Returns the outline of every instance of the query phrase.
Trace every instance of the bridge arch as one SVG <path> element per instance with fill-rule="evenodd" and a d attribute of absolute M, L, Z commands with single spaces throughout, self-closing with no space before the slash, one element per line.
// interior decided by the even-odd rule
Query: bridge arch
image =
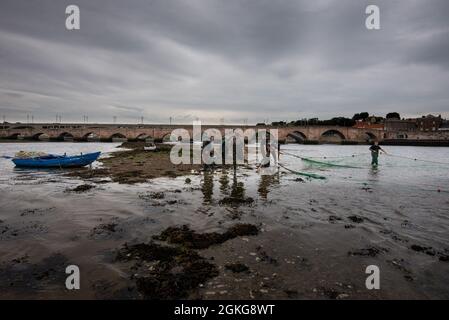
<path fill-rule="evenodd" d="M 162 141 L 160 142 L 170 142 L 170 140 L 171 132 L 167 132 L 169 133 L 166 133 L 162 135 L 160 140 Z"/>
<path fill-rule="evenodd" d="M 146 133 L 140 133 L 142 134 L 138 134 L 136 137 L 136 140 L 140 141 L 144 141 L 148 139 L 152 139 L 154 138 L 150 135 Z"/>
<path fill-rule="evenodd" d="M 120 133 L 115 133 L 111 135 L 108 140 L 112 141 L 113 142 L 123 142 L 128 140 L 126 136 L 124 134 Z"/>
<path fill-rule="evenodd" d="M 378 137 L 373 133 L 368 131 L 364 133 L 365 139 L 365 141 L 369 142 L 373 141 L 378 140 Z"/>
<path fill-rule="evenodd" d="M 334 129 L 330 129 L 323 132 L 320 136 L 320 141 L 327 142 L 340 142 L 344 140 L 346 140 L 346 138 L 344 134 L 338 130 Z"/>
<path fill-rule="evenodd" d="M 24 138 L 24 136 L 20 133 L 14 133 L 10 135 L 6 138 L 11 139 L 18 140 Z"/>
<path fill-rule="evenodd" d="M 47 134 L 43 132 L 38 132 L 40 133 L 33 134 L 31 137 L 31 139 L 36 140 L 49 140 L 50 138 L 51 137 Z"/>
<path fill-rule="evenodd" d="M 57 138 L 58 140 L 67 141 L 73 141 L 75 137 L 74 136 L 74 135 L 69 132 L 64 132 L 60 134 Z"/>
<path fill-rule="evenodd" d="M 83 135 L 82 140 L 87 141 L 99 141 L 100 139 L 99 135 L 94 132 L 89 132 Z"/>
<path fill-rule="evenodd" d="M 298 143 L 305 142 L 303 141 L 307 140 L 307 136 L 302 132 L 297 130 L 289 133 L 288 133 L 286 137 L 287 143 L 291 142 L 296 143 L 294 142 Z"/>

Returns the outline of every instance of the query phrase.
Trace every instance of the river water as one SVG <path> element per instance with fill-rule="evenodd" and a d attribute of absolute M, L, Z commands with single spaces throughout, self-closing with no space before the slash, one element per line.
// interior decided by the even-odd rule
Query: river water
<path fill-rule="evenodd" d="M 191 183 L 186 183 L 186 177 L 155 179 L 147 184 L 123 185 L 106 181 L 96 181 L 94 189 L 81 193 L 68 191 L 85 182 L 65 175 L 64 170 L 18 170 L 9 159 L 0 158 L 0 298 L 137 298 L 128 270 L 114 262 L 114 252 L 126 242 L 145 242 L 169 226 L 186 224 L 200 232 L 221 231 L 237 222 L 257 224 L 262 232 L 258 236 L 233 239 L 220 246 L 202 250 L 201 255 L 213 259 L 220 267 L 220 275 L 192 293 L 191 298 L 383 298 L 449 298 L 449 231 L 449 148 L 384 146 L 389 155 L 380 155 L 378 168 L 371 168 L 368 146 L 314 145 L 282 145 L 281 164 L 290 170 L 320 174 L 325 180 L 307 179 L 284 169 L 272 176 L 260 176 L 253 166 L 205 171 L 191 176 Z M 43 143 L 0 143 L 0 156 L 10 156 L 19 150 L 74 154 L 100 150 L 104 157 L 118 148 L 114 143 Z M 81 290 L 69 291 L 64 288 L 65 275 L 61 268 L 70 264 L 79 265 L 81 272 Z M 368 291 L 365 286 L 367 265 L 376 265 L 380 268 L 381 289 Z M 249 266 L 251 273 L 247 276 L 230 274 L 221 268 L 223 264 L 237 261 Z M 251 205 L 225 206 L 219 201 L 230 195 L 255 200 Z M 341 165 L 331 166 L 303 161 L 293 155 Z M 164 192 L 164 199 L 154 199 L 148 196 L 153 192 Z M 103 226 L 114 225 L 112 232 Z"/>

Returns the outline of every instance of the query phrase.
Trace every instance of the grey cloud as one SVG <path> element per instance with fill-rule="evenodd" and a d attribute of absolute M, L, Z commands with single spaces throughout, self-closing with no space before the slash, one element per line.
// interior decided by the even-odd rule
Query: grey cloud
<path fill-rule="evenodd" d="M 444 0 L 404 0 L 398 1 L 376 0 L 381 9 L 381 31 L 367 31 L 364 25 L 365 7 L 373 2 L 364 0 L 322 0 L 316 1 L 296 0 L 188 0 L 134 0 L 130 1 L 108 0 L 55 1 L 51 0 L 3 0 L 0 5 L 0 112 L 12 120 L 22 120 L 31 111 L 39 121 L 52 120 L 56 113 L 63 114 L 66 121 L 80 121 L 82 115 L 87 114 L 92 121 L 110 121 L 113 114 L 123 120 L 135 122 L 141 116 L 156 122 L 167 122 L 169 117 L 188 122 L 198 117 L 215 122 L 224 117 L 227 122 L 246 120 L 256 122 L 267 118 L 274 120 L 316 116 L 323 118 L 339 115 L 348 115 L 365 110 L 381 115 L 394 110 L 406 115 L 436 112 L 449 116 L 449 3 Z M 81 30 L 70 32 L 64 29 L 65 7 L 74 2 L 81 8 Z"/>

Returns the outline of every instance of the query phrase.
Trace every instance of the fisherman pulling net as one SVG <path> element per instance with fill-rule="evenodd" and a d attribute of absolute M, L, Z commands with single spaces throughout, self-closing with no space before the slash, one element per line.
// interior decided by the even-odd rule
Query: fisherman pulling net
<path fill-rule="evenodd" d="M 297 155 L 283 151 L 282 153 L 290 156 L 298 158 L 307 163 L 313 165 L 324 167 L 334 167 L 347 168 L 360 169 L 364 167 L 347 164 L 343 164 L 339 163 L 318 160 L 313 157 L 306 157 Z M 378 166 L 378 159 L 380 151 L 387 154 L 385 150 L 380 147 L 376 140 L 370 148 L 369 148 L 371 156 L 371 164 L 374 168 Z M 366 152 L 361 154 L 354 154 L 347 156 L 325 157 L 327 156 L 319 157 L 320 158 L 327 159 L 331 158 L 338 159 L 342 159 L 350 157 L 353 158 L 367 154 Z"/>
<path fill-rule="evenodd" d="M 372 168 L 376 169 L 379 165 L 379 155 L 382 154 L 389 158 L 395 158 L 409 160 L 410 163 L 404 162 L 399 163 L 396 161 L 388 160 L 386 157 L 383 162 L 385 167 L 398 167 L 411 166 L 411 162 L 420 162 L 419 166 L 422 166 L 426 164 L 430 165 L 449 166 L 449 163 L 445 162 L 423 159 L 402 155 L 398 155 L 388 152 L 378 145 L 380 144 L 376 140 L 369 148 L 368 152 L 354 153 L 349 155 L 331 156 L 305 156 L 292 153 L 284 150 L 295 150 L 293 149 L 284 149 L 280 153 L 287 156 L 299 159 L 305 164 L 323 169 L 339 168 L 358 169 L 363 169 Z"/>
<path fill-rule="evenodd" d="M 291 150 L 300 151 L 293 149 L 284 149 L 280 150 L 280 146 L 277 141 L 276 137 L 272 137 L 268 132 L 262 136 L 261 140 L 256 148 L 257 150 L 255 159 L 249 156 L 251 152 L 248 152 L 247 163 L 255 161 L 257 171 L 262 174 L 272 174 L 281 168 L 292 173 L 314 179 L 327 179 L 323 175 L 307 172 L 312 166 L 317 167 L 321 170 L 328 168 L 365 169 L 369 167 L 377 168 L 379 164 L 379 155 L 384 154 L 391 157 L 400 157 L 416 161 L 433 162 L 389 154 L 375 141 L 366 152 L 335 156 L 305 156 L 288 152 L 287 150 Z M 231 161 L 236 167 L 237 150 L 239 149 L 236 144 L 237 140 L 233 138 L 232 140 L 222 140 L 221 156 L 225 161 L 227 157 L 227 145 L 231 146 Z M 281 163 L 280 160 L 280 154 L 299 159 L 306 165 L 305 170 L 298 171 L 297 169 L 292 167 L 292 162 L 287 159 Z M 385 160 L 384 166 L 389 167 L 400 165 L 405 166 L 402 164 L 398 164 L 393 161 Z M 214 138 L 207 144 L 213 144 Z M 213 153 L 213 157 L 220 156 Z M 242 153 L 245 153 L 243 148 Z M 244 140 L 242 138 L 242 145 Z"/>
<path fill-rule="evenodd" d="M 371 151 L 371 164 L 373 167 L 377 167 L 378 165 L 378 157 L 380 152 L 387 154 L 385 150 L 384 150 L 379 146 L 378 141 L 373 142 L 375 143 L 368 149 Z"/>

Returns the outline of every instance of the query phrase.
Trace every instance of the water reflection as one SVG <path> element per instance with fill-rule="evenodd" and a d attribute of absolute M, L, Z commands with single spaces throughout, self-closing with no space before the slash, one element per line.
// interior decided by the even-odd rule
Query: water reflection
<path fill-rule="evenodd" d="M 203 178 L 201 184 L 201 191 L 203 195 L 203 204 L 209 204 L 213 201 L 214 185 L 214 179 L 217 175 L 219 186 L 219 193 L 226 199 L 231 199 L 235 202 L 245 202 L 246 196 L 246 189 L 244 181 L 244 178 L 238 178 L 237 169 L 227 168 L 215 169 L 209 168 L 203 171 Z M 278 172 L 272 175 L 260 175 L 260 178 L 257 191 L 261 199 L 267 199 L 268 195 L 271 191 L 273 186 L 280 185 L 280 174 Z"/>
<path fill-rule="evenodd" d="M 229 183 L 228 170 L 226 169 L 222 169 L 221 174 L 219 180 L 220 186 L 220 190 L 222 194 L 228 194 L 229 187 Z"/>
<path fill-rule="evenodd" d="M 212 200 L 213 191 L 214 185 L 214 170 L 212 169 L 205 169 L 203 172 L 203 179 L 201 189 L 203 196 L 203 204 L 209 204 Z"/>
<path fill-rule="evenodd" d="M 369 177 L 374 179 L 377 180 L 379 171 L 377 166 L 372 166 L 369 170 Z"/>
<path fill-rule="evenodd" d="M 261 175 L 261 176 L 258 188 L 258 192 L 259 196 L 263 199 L 267 199 L 268 193 L 272 190 L 270 190 L 272 186 L 277 185 L 279 185 L 280 178 L 279 171 L 278 172 L 272 175 Z"/>
<path fill-rule="evenodd" d="M 213 169 L 209 168 L 203 171 L 203 177 L 201 185 L 201 189 L 203 196 L 203 204 L 210 204 L 212 201 L 214 190 L 214 176 L 217 175 L 218 177 L 219 187 L 220 193 L 223 197 L 220 202 L 228 202 L 237 203 L 241 204 L 247 201 L 245 184 L 244 184 L 243 180 L 239 180 L 237 169 L 227 169 L 229 168 Z"/>
<path fill-rule="evenodd" d="M 70 168 L 63 168 L 65 169 L 59 168 L 38 168 L 18 167 L 13 167 L 13 172 L 19 175 L 29 174 L 30 175 L 43 175 L 41 174 L 50 175 L 55 175 L 72 171 L 74 170 Z"/>
<path fill-rule="evenodd" d="M 236 170 L 234 170 L 233 173 L 233 180 L 231 190 L 231 194 L 230 196 L 235 199 L 243 200 L 245 197 L 245 190 L 244 183 L 240 181 L 238 181 L 237 176 Z"/>

